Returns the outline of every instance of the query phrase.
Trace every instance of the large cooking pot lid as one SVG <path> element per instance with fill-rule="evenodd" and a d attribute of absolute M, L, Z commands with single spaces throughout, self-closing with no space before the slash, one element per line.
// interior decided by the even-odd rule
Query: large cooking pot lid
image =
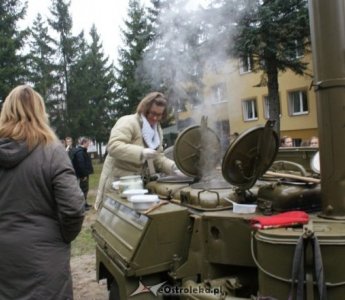
<path fill-rule="evenodd" d="M 205 120 L 202 120 L 201 125 L 197 125 L 191 126 L 182 131 L 177 138 L 174 145 L 174 159 L 178 168 L 187 176 L 200 178 L 207 172 L 214 169 L 220 163 L 221 157 L 221 147 L 219 138 L 214 131 L 207 127 Z"/>
<path fill-rule="evenodd" d="M 222 172 L 223 176 L 229 183 L 234 185 L 243 189 L 249 189 L 255 184 L 256 180 L 266 172 L 273 162 L 277 154 L 279 147 L 279 139 L 277 134 L 273 129 L 273 122 L 268 120 L 265 126 L 261 125 L 250 129 L 242 133 L 228 148 L 224 156 L 222 164 Z"/>

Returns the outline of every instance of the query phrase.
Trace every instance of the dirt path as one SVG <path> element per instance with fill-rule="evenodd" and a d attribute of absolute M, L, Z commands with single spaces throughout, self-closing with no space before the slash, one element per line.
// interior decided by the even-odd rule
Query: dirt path
<path fill-rule="evenodd" d="M 108 300 L 108 294 L 106 281 L 104 280 L 99 283 L 96 280 L 96 263 L 95 254 L 94 252 L 91 254 L 86 254 L 78 256 L 71 257 L 71 269 L 72 273 L 73 283 L 74 300 Z M 96 218 L 96 211 L 92 209 L 87 212 L 84 220 L 83 227 L 88 228 L 93 224 Z M 94 198 L 96 194 L 96 190 L 89 190 L 89 197 Z"/>
<path fill-rule="evenodd" d="M 96 281 L 95 260 L 95 254 L 89 255 L 84 255 L 71 258 L 71 265 L 73 281 L 74 291 L 74 300 L 104 300 L 108 299 L 108 294 L 105 280 L 99 283 Z"/>

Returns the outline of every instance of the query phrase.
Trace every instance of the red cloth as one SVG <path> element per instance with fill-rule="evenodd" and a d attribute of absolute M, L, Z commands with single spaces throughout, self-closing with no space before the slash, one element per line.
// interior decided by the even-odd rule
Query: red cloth
<path fill-rule="evenodd" d="M 290 211 L 271 216 L 254 217 L 250 219 L 251 225 L 255 228 L 260 229 L 271 228 L 286 227 L 295 225 L 304 224 L 308 223 L 309 219 L 309 215 L 306 213 L 302 211 Z"/>

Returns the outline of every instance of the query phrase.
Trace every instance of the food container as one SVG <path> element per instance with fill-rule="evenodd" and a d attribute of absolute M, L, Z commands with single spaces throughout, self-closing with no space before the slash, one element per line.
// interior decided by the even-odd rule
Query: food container
<path fill-rule="evenodd" d="M 159 202 L 159 198 L 158 195 L 135 195 L 129 198 L 128 201 L 132 202 L 133 208 L 133 209 L 138 210 L 145 210 L 149 208 L 154 204 L 158 203 Z"/>
<path fill-rule="evenodd" d="M 224 197 L 225 200 L 231 203 L 232 203 L 233 207 L 233 211 L 234 213 L 243 214 L 250 214 L 255 212 L 257 207 L 257 205 L 255 204 L 240 204 L 234 201 L 233 201 L 226 197 Z"/>
<path fill-rule="evenodd" d="M 132 175 L 130 176 L 126 176 L 120 177 L 119 190 L 122 196 L 123 196 L 122 194 L 125 190 L 132 189 L 143 189 L 143 183 L 142 179 L 140 175 Z"/>
<path fill-rule="evenodd" d="M 131 197 L 138 195 L 143 195 L 148 193 L 148 190 L 146 189 L 128 189 L 123 192 L 123 195 L 127 197 L 128 201 Z"/>
<path fill-rule="evenodd" d="M 119 187 L 120 181 L 115 181 L 113 182 L 112 183 L 112 188 L 115 190 L 119 190 Z"/>

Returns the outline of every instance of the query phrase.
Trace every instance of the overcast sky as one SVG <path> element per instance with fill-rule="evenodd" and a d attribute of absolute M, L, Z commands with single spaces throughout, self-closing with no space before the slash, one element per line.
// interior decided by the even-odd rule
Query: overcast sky
<path fill-rule="evenodd" d="M 73 22 L 73 34 L 75 35 L 79 34 L 83 29 L 85 33 L 85 37 L 89 40 L 89 34 L 92 24 L 95 24 L 103 46 L 104 53 L 112 59 L 116 64 L 118 49 L 122 44 L 120 28 L 124 28 L 124 22 L 127 18 L 128 2 L 130 0 L 71 0 L 70 12 Z M 51 17 L 49 10 L 52 2 L 51 0 L 27 0 L 28 4 L 27 14 L 23 24 L 26 26 L 31 26 L 38 13 L 42 13 L 41 14 L 45 20 L 47 16 Z M 185 0 L 190 6 L 203 5 L 209 1 L 207 0 Z M 141 0 L 141 4 L 150 5 L 150 0 Z"/>
<path fill-rule="evenodd" d="M 70 12 L 73 22 L 73 34 L 78 34 L 84 29 L 86 38 L 89 39 L 89 34 L 92 24 L 95 24 L 99 35 L 103 44 L 103 49 L 106 55 L 110 57 L 111 60 L 116 60 L 116 58 L 118 47 L 122 44 L 120 32 L 120 27 L 123 27 L 124 21 L 127 17 L 128 0 L 71 0 Z M 25 23 L 26 25 L 31 26 L 33 21 L 37 15 L 37 13 L 41 13 L 43 17 L 50 16 L 49 9 L 51 2 L 50 0 L 28 0 L 28 8 Z"/>

